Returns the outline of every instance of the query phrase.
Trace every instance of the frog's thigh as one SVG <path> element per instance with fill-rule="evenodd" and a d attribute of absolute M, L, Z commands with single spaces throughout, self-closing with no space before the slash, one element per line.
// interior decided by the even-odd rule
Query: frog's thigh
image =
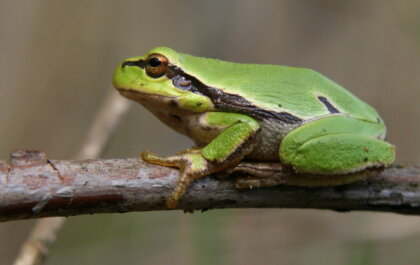
<path fill-rule="evenodd" d="M 367 136 L 350 133 L 338 133 L 334 134 L 329 134 L 310 139 L 306 141 L 292 152 L 285 154 L 279 153 L 283 160 L 287 160 L 298 173 L 325 174 L 344 174 L 358 172 L 370 167 L 382 167 L 391 164 L 394 159 L 394 151 L 392 145 L 386 142 Z M 281 144 L 288 144 L 286 142 Z"/>

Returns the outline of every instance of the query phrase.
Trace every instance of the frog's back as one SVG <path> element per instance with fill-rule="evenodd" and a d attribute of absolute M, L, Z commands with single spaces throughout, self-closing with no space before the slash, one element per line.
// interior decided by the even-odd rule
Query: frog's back
<path fill-rule="evenodd" d="M 274 112 L 289 113 L 302 120 L 307 120 L 335 113 L 342 113 L 363 120 L 374 122 L 381 121 L 375 109 L 359 99 L 342 87 L 319 73 L 310 69 L 273 65 L 245 64 L 233 63 L 212 59 L 197 57 L 185 54 L 180 54 L 180 61 L 187 72 L 195 74 L 206 85 L 219 89 L 223 92 L 241 96 L 257 107 Z"/>

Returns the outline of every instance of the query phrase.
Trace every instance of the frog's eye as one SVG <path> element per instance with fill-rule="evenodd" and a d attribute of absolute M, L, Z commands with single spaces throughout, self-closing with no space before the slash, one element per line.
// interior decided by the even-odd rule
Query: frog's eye
<path fill-rule="evenodd" d="M 146 73 L 150 76 L 154 78 L 157 78 L 165 74 L 167 70 L 168 66 L 168 59 L 164 56 L 160 54 L 150 54 L 146 60 Z"/>

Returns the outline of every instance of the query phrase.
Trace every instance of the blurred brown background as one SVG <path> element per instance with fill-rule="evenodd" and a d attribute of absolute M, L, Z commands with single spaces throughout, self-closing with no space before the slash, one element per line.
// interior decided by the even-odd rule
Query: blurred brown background
<path fill-rule="evenodd" d="M 0 157 L 6 159 L 12 150 L 35 148 L 45 150 L 51 159 L 72 159 L 77 152 L 99 106 L 108 93 L 113 93 L 110 82 L 113 69 L 123 58 L 138 55 L 157 45 L 165 45 L 186 53 L 241 62 L 281 64 L 313 68 L 336 81 L 378 109 L 388 126 L 388 140 L 397 145 L 397 162 L 420 162 L 420 106 L 420 0 L 383 1 L 377 0 L 317 0 L 311 1 L 281 0 L 192 1 L 66 0 L 0 1 Z M 180 212 L 154 212 L 70 217 L 52 250 L 47 264 L 258 264 L 420 264 L 420 218 L 382 213 L 340 213 L 312 210 L 251 209 L 247 210 L 216 210 L 191 215 Z M 191 145 L 190 141 L 167 128 L 143 108 L 131 102 L 132 107 L 108 145 L 102 157 L 134 157 L 145 147 L 161 154 L 172 154 Z M 0 223 L 0 264 L 10 264 L 35 221 Z"/>

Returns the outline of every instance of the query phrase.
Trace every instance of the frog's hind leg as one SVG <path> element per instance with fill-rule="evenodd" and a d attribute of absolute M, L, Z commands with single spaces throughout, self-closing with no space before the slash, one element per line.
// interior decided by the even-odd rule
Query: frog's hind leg
<path fill-rule="evenodd" d="M 377 139 L 383 131 L 380 124 L 376 124 L 350 118 L 346 117 L 339 117 L 335 116 L 321 119 L 304 125 L 289 134 L 282 140 L 279 153 L 281 161 L 285 164 L 293 168 L 293 171 L 299 175 L 318 176 L 320 180 L 325 179 L 335 175 L 335 178 L 356 179 L 364 176 L 363 171 L 370 171 L 388 166 L 394 161 L 395 155 L 394 146 L 384 141 Z M 333 180 L 326 181 L 333 183 Z"/>
<path fill-rule="evenodd" d="M 392 163 L 395 157 L 394 146 L 381 140 L 385 130 L 383 124 L 364 121 L 339 115 L 322 118 L 305 124 L 289 133 L 281 142 L 279 152 L 279 158 L 286 168 L 277 173 L 273 171 L 270 177 L 266 174 L 267 170 L 263 170 L 263 174 L 259 174 L 255 169 L 245 168 L 244 172 L 250 173 L 254 177 L 250 178 L 237 179 L 237 187 L 253 187 L 272 186 L 280 184 L 303 186 L 307 187 L 340 185 L 350 183 L 362 178 L 376 174 Z"/>
<path fill-rule="evenodd" d="M 295 171 L 300 174 L 308 173 L 314 175 L 342 175 L 356 173 L 369 168 L 383 168 L 393 162 L 393 148 L 389 143 L 369 137 L 350 133 L 342 133 L 338 134 L 326 135 L 309 140 L 297 148 L 294 153 L 288 153 L 287 158 L 282 158 L 289 162 Z"/>

